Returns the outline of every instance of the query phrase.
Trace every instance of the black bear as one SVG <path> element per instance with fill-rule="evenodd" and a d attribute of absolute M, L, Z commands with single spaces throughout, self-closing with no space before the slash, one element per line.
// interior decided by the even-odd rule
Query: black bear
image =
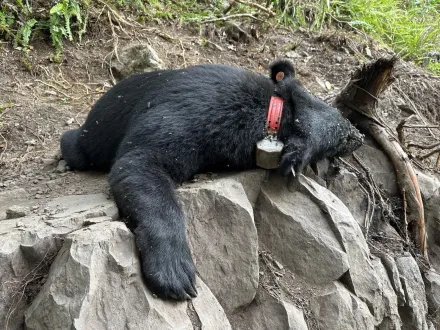
<path fill-rule="evenodd" d="M 285 176 L 292 171 L 299 173 L 306 166 L 323 158 L 351 153 L 362 144 L 362 135 L 338 111 L 308 93 L 295 77 L 293 65 L 288 61 L 278 60 L 270 65 L 270 78 L 240 68 L 222 65 L 199 65 L 177 70 L 166 70 L 137 74 L 119 82 L 97 101 L 82 127 L 64 133 L 61 139 L 62 156 L 72 169 L 82 170 L 93 169 L 110 170 L 109 181 L 112 193 L 121 213 L 133 228 L 141 258 L 143 274 L 151 291 L 164 299 L 184 300 L 196 296 L 195 281 L 195 270 L 186 237 L 184 215 L 180 207 L 174 191 L 177 184 L 189 179 L 198 172 L 226 169 L 243 170 L 256 167 L 256 144 L 266 136 L 266 121 L 272 96 L 282 100 L 282 114 L 277 138 L 284 143 L 279 169 Z"/>

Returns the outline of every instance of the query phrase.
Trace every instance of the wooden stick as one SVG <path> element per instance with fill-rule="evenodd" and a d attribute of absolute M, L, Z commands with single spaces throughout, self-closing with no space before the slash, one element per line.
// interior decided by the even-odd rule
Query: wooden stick
<path fill-rule="evenodd" d="M 406 128 L 440 128 L 440 126 L 438 125 L 402 125 Z"/>
<path fill-rule="evenodd" d="M 256 17 L 252 14 L 242 13 L 244 14 L 234 14 L 226 16 L 209 19 L 201 22 L 203 24 L 219 21 L 226 21 L 232 18 L 245 17 L 251 18 L 258 21 L 262 21 L 263 23 L 263 20 Z"/>
<path fill-rule="evenodd" d="M 434 148 L 438 146 L 440 146 L 440 142 L 436 142 L 436 143 L 429 145 L 422 145 L 414 143 L 410 143 L 409 142 L 408 147 L 416 147 L 422 149 L 430 149 Z"/>

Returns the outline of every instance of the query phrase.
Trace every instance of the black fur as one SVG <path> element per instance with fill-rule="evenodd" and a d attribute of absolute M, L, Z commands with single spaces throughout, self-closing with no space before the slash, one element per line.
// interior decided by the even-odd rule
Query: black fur
<path fill-rule="evenodd" d="M 363 142 L 359 132 L 333 108 L 309 94 L 294 77 L 294 67 L 287 61 L 277 61 L 271 67 L 271 79 L 242 69 L 220 65 L 199 65 L 180 70 L 169 70 L 138 74 L 121 81 L 98 100 L 81 128 L 64 133 L 61 140 L 62 156 L 73 170 L 110 169 L 109 182 L 116 202 L 121 212 L 132 224 L 141 256 L 143 273 L 151 290 L 161 297 L 181 300 L 196 296 L 195 282 L 195 270 L 186 238 L 184 216 L 178 204 L 174 190 L 176 185 L 203 171 L 226 169 L 242 170 L 256 167 L 255 153 L 256 143 L 264 137 L 265 123 L 270 97 L 278 93 L 285 101 L 279 137 L 286 144 L 280 167 L 281 172 L 288 174 L 293 167 L 298 174 L 308 163 L 355 150 Z M 279 71 L 284 71 L 284 79 L 278 82 L 274 78 Z"/>

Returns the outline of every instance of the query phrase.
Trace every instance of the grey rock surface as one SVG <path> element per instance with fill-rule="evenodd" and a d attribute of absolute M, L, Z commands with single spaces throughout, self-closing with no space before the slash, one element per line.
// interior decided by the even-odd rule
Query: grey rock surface
<path fill-rule="evenodd" d="M 289 191 L 285 179 L 277 176 L 271 176 L 269 183 L 263 185 L 257 208 L 258 231 L 261 244 L 266 247 L 285 265 L 292 271 L 311 283 L 318 284 L 330 283 L 339 278 L 348 270 L 348 259 L 343 247 L 334 232 L 326 217 L 318 206 L 300 191 Z"/>
<path fill-rule="evenodd" d="M 342 169 L 335 177 L 328 181 L 328 189 L 338 197 L 350 211 L 353 216 L 360 226 L 364 229 L 365 223 L 365 216 L 367 209 L 367 205 L 368 201 L 367 197 L 362 189 L 360 188 L 357 176 L 353 173 L 349 172 L 348 170 Z"/>
<path fill-rule="evenodd" d="M 253 302 L 243 310 L 232 316 L 235 326 L 235 330 L 246 330 L 250 329 L 255 330 L 269 330 L 273 329 L 282 330 L 307 330 L 309 329 L 305 320 L 303 312 L 289 302 L 274 298 L 264 289 L 260 287 L 256 296 Z"/>
<path fill-rule="evenodd" d="M 399 307 L 399 313 L 403 324 L 402 329 L 405 330 L 427 330 L 428 328 L 426 320 L 427 313 L 428 311 L 426 298 L 425 287 L 419 268 L 413 257 L 409 256 L 404 256 L 396 259 L 396 263 L 399 271 L 402 284 L 405 293 L 406 299 L 405 305 Z"/>
<path fill-rule="evenodd" d="M 429 314 L 431 315 L 433 320 L 436 324 L 440 325 L 440 274 L 431 270 L 427 270 L 423 275 L 423 279 L 425 284 L 425 288 L 428 307 Z"/>
<path fill-rule="evenodd" d="M 21 329 L 23 324 L 23 314 L 26 301 L 18 292 L 23 291 L 25 287 L 37 286 L 48 270 L 48 265 L 61 247 L 64 237 L 71 232 L 80 228 L 88 223 L 111 220 L 115 216 L 113 202 L 109 200 L 103 195 L 86 195 L 84 196 L 68 196 L 52 200 L 46 205 L 47 214 L 39 216 L 34 215 L 13 219 L 0 221 L 0 284 L 0 326 L 7 323 L 10 329 Z"/>
<path fill-rule="evenodd" d="M 67 236 L 64 244 L 51 268 L 47 281 L 41 291 L 26 312 L 26 325 L 28 329 L 158 329 L 193 329 L 193 324 L 187 312 L 187 302 L 176 303 L 164 301 L 153 296 L 146 288 L 143 282 L 133 235 L 122 222 L 107 222 L 93 225 L 79 230 Z M 231 329 L 229 322 L 220 306 L 208 288 L 198 279 L 199 296 L 192 302 L 203 329 Z"/>
<path fill-rule="evenodd" d="M 375 142 L 368 138 L 366 138 L 363 145 L 356 151 L 356 154 L 362 162 L 369 170 L 376 183 L 390 196 L 399 196 L 400 192 L 395 174 L 394 166 L 387 156 L 378 146 Z"/>
<path fill-rule="evenodd" d="M 16 189 L 1 191 L 0 194 L 0 220 L 6 219 L 6 212 L 10 207 L 15 206 L 27 206 L 29 203 L 29 195 L 25 189 L 21 188 L 16 188 Z"/>
<path fill-rule="evenodd" d="M 140 43 L 134 43 L 128 45 L 119 52 L 117 57 L 116 54 L 112 59 L 111 69 L 114 76 L 120 80 L 137 73 L 148 72 L 163 68 L 163 62 L 151 45 Z"/>
<path fill-rule="evenodd" d="M 6 210 L 6 219 L 15 219 L 19 218 L 24 217 L 30 213 L 30 209 L 28 206 L 24 205 L 13 205 Z"/>
<path fill-rule="evenodd" d="M 203 280 L 209 287 L 227 312 L 231 312 L 239 307 L 249 304 L 255 296 L 258 285 L 258 238 L 254 221 L 253 210 L 242 185 L 237 181 L 230 179 L 219 179 L 209 183 L 201 182 L 178 189 L 178 195 L 187 220 L 187 228 L 188 238 L 198 272 Z"/>
<path fill-rule="evenodd" d="M 335 282 L 327 291 L 313 297 L 310 304 L 311 309 L 321 329 L 336 330 L 374 330 L 374 319 L 365 303 L 355 296 L 342 285 L 341 283 Z"/>
<path fill-rule="evenodd" d="M 308 196 L 321 210 L 335 234 L 347 255 L 349 267 L 348 271 L 343 280 L 359 298 L 365 302 L 372 312 L 374 311 L 377 306 L 382 304 L 381 290 L 378 279 L 370 261 L 370 252 L 366 241 L 358 224 L 348 209 L 332 192 L 306 177 L 301 176 L 299 181 L 291 188 L 302 192 Z"/>
<path fill-rule="evenodd" d="M 375 326 L 380 330 L 401 330 L 401 324 L 398 307 L 398 299 L 390 280 L 388 273 L 380 258 L 373 258 L 372 263 L 377 277 L 379 281 L 379 285 L 381 289 L 381 295 L 382 299 L 378 299 L 378 303 L 373 307 L 375 308 L 373 313 L 375 320 Z"/>

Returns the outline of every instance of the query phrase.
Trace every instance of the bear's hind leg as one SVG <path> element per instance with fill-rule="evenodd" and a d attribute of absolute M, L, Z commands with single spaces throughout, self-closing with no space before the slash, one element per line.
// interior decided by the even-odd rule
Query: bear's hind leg
<path fill-rule="evenodd" d="M 155 165 L 148 156 L 139 152 L 131 151 L 118 159 L 112 167 L 109 177 L 110 186 L 117 205 L 122 215 L 126 217 L 134 229 L 137 246 L 140 251 L 142 268 L 147 284 L 151 291 L 160 297 L 165 299 L 186 300 L 197 295 L 195 287 L 195 269 L 186 237 L 185 225 L 183 212 L 180 208 L 174 191 L 175 183 L 161 166 Z"/>
<path fill-rule="evenodd" d="M 60 145 L 61 147 L 61 153 L 64 160 L 66 161 L 67 165 L 73 169 L 80 170 L 84 170 L 88 168 L 88 163 L 86 155 L 81 151 L 79 147 L 78 142 L 80 131 L 79 129 L 74 129 L 65 132 L 62 136 Z"/>

